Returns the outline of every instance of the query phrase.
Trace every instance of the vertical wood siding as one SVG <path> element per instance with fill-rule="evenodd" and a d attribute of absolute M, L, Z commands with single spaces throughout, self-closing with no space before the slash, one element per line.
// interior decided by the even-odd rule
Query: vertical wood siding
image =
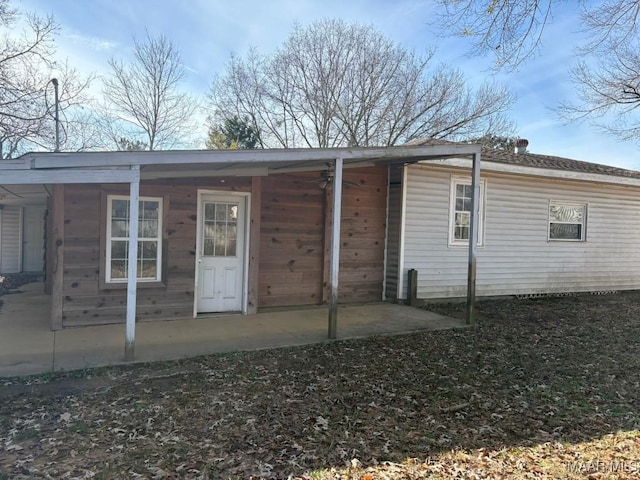
<path fill-rule="evenodd" d="M 2 211 L 1 216 L 2 220 L 0 246 L 1 250 L 1 258 L 0 273 L 17 273 L 21 271 L 22 213 L 22 207 L 10 206 L 5 206 Z"/>
<path fill-rule="evenodd" d="M 67 185 L 65 189 L 65 216 L 63 310 L 63 326 L 70 326 L 124 322 L 126 311 L 126 288 L 101 288 L 100 281 L 104 273 L 100 268 L 101 257 L 105 254 L 100 247 L 105 230 L 102 200 L 105 194 L 128 194 L 128 187 L 120 185 Z M 165 215 L 166 221 L 163 226 L 166 238 L 165 252 L 166 286 L 146 287 L 139 283 L 137 299 L 137 316 L 139 320 L 161 320 L 191 317 L 193 313 L 195 262 L 197 189 L 249 191 L 251 179 L 230 177 L 222 184 L 219 179 L 202 180 L 196 179 L 163 180 L 143 182 L 140 188 L 141 196 L 159 196 L 168 200 L 169 208 Z"/>
<path fill-rule="evenodd" d="M 324 252 L 324 194 L 319 185 L 320 173 L 272 175 L 261 179 L 260 251 L 258 283 L 258 307 L 309 305 L 322 303 Z M 127 185 L 66 185 L 64 197 L 64 240 L 63 327 L 124 322 L 126 307 L 126 289 L 105 285 L 103 267 L 106 223 L 104 199 L 106 194 L 128 194 Z M 193 312 L 195 263 L 197 189 L 251 191 L 251 178 L 228 177 L 223 184 L 220 179 L 187 179 L 146 181 L 141 183 L 140 195 L 165 198 L 165 258 L 166 286 L 150 286 L 139 283 L 137 316 L 139 320 L 161 320 L 192 317 Z M 354 185 L 344 190 L 342 215 L 340 301 L 344 303 L 380 300 L 382 293 L 386 209 L 387 167 L 345 170 L 344 180 Z"/>
<path fill-rule="evenodd" d="M 259 283 L 259 307 L 310 305 L 322 304 L 324 259 L 325 196 L 320 186 L 321 177 L 319 172 L 311 173 L 272 175 L 263 178 L 262 188 L 261 243 Z M 342 200 L 341 240 L 339 290 L 339 302 L 344 303 L 379 301 L 382 295 L 386 206 L 387 167 L 345 169 L 343 177 L 345 184 Z"/>
<path fill-rule="evenodd" d="M 489 172 L 482 175 L 486 180 L 486 200 L 484 224 L 484 240 L 478 249 L 477 292 L 478 296 L 636 289 L 640 288 L 640 214 L 640 188 L 572 181 L 555 180 L 511 175 L 493 175 Z M 410 267 L 418 270 L 418 298 L 462 297 L 466 295 L 467 246 L 448 246 L 450 185 L 452 175 L 466 175 L 465 172 L 412 165 L 408 171 L 405 237 L 404 276 Z M 588 204 L 586 242 L 568 242 L 548 241 L 548 209 L 550 200 Z"/>

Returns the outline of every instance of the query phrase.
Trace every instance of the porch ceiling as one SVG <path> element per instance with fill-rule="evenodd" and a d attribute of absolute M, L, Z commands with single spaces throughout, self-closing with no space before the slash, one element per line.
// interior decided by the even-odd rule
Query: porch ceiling
<path fill-rule="evenodd" d="M 15 160 L 0 164 L 0 184 L 75 183 L 125 183 L 138 176 L 131 171 L 139 166 L 141 179 L 188 177 L 199 176 L 263 176 L 275 173 L 324 170 L 329 163 L 341 157 L 345 168 L 373 165 L 401 164 L 455 157 L 464 157 L 480 153 L 480 147 L 476 145 L 451 143 L 444 145 L 352 148 L 312 149 L 219 150 L 130 152 L 29 153 Z"/>

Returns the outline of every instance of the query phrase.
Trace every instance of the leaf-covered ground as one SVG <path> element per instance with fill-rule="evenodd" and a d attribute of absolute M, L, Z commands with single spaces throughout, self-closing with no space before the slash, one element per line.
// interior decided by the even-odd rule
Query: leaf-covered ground
<path fill-rule="evenodd" d="M 0 478 L 288 478 L 332 479 L 435 478 L 637 478 L 640 474 L 640 292 L 603 296 L 582 296 L 528 300 L 498 300 L 478 302 L 478 327 L 207 357 L 183 361 L 0 381 Z M 461 305 L 441 305 L 430 308 L 452 315 L 462 315 Z"/>

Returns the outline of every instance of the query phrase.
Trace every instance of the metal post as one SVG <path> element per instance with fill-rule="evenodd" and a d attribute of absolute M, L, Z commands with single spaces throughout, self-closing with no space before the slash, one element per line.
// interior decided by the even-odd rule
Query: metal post
<path fill-rule="evenodd" d="M 140 170 L 138 165 L 131 167 L 135 177 L 130 183 L 129 228 L 127 290 L 126 331 L 125 354 L 125 360 L 130 361 L 134 359 L 135 334 L 136 311 L 137 275 L 138 233 L 139 205 L 139 188 Z"/>
<path fill-rule="evenodd" d="M 59 84 L 57 79 L 53 78 L 50 83 L 53 83 L 55 96 L 54 95 L 55 111 L 55 148 L 54 152 L 60 152 L 60 132 L 59 123 L 60 125 L 59 118 L 59 93 L 58 86 Z"/>
<path fill-rule="evenodd" d="M 478 230 L 480 199 L 480 153 L 473 154 L 472 175 L 472 199 L 470 225 L 468 269 L 467 297 L 466 306 L 466 316 L 465 314 L 466 323 L 470 325 L 474 323 L 474 308 L 475 298 L 476 276 L 477 249 L 479 229 Z"/>
<path fill-rule="evenodd" d="M 340 237 L 341 215 L 342 180 L 343 166 L 343 159 L 338 157 L 335 161 L 335 168 L 333 186 L 333 202 L 331 242 L 329 300 L 329 314 L 328 335 L 330 339 L 337 339 L 338 293 L 339 267 Z"/>

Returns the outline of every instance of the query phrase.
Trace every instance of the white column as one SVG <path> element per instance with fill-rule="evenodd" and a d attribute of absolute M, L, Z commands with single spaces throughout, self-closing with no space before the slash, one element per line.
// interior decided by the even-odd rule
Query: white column
<path fill-rule="evenodd" d="M 468 265 L 467 299 L 465 316 L 467 324 L 474 324 L 474 311 L 476 280 L 477 254 L 477 249 L 479 230 L 480 186 L 480 167 L 481 157 L 480 153 L 473 154 L 472 175 L 472 199 L 470 225 Z"/>
<path fill-rule="evenodd" d="M 339 158 L 335 160 L 335 168 L 333 186 L 333 202 L 331 242 L 330 269 L 329 315 L 328 330 L 328 335 L 331 340 L 337 338 L 338 293 L 339 267 L 340 237 L 341 215 L 342 179 L 343 169 L 343 159 Z"/>
<path fill-rule="evenodd" d="M 136 308 L 137 278 L 138 225 L 139 215 L 139 193 L 140 171 L 139 166 L 131 166 L 133 177 L 130 183 L 129 228 L 128 261 L 127 286 L 126 334 L 125 351 L 125 360 L 130 361 L 134 359 Z"/>

